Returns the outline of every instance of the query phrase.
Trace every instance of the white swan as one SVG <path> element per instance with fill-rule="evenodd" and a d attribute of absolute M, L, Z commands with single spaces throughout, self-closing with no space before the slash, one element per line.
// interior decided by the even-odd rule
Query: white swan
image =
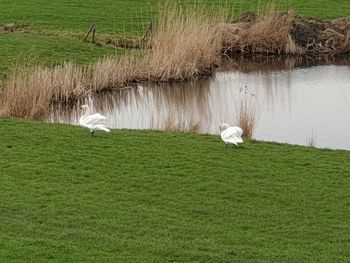
<path fill-rule="evenodd" d="M 240 127 L 236 126 L 230 127 L 229 124 L 225 123 L 222 123 L 219 128 L 220 128 L 221 138 L 225 143 L 226 145 L 229 144 L 233 144 L 237 146 L 238 146 L 238 143 L 243 143 L 243 141 L 242 137 L 243 131 Z"/>
<path fill-rule="evenodd" d="M 96 130 L 100 130 L 108 132 L 111 130 L 106 127 L 106 117 L 98 113 L 92 114 L 90 113 L 90 109 L 88 105 L 83 105 L 79 108 L 83 111 L 84 115 L 80 118 L 79 122 L 80 126 L 84 127 L 89 129 L 92 135 L 93 135 Z"/>

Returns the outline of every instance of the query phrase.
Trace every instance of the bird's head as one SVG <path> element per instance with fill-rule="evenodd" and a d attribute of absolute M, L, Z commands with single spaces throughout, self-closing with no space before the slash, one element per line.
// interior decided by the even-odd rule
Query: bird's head
<path fill-rule="evenodd" d="M 89 111 L 90 110 L 88 105 L 82 105 L 81 107 L 80 105 L 80 110 L 84 113 Z"/>
<path fill-rule="evenodd" d="M 83 105 L 81 106 L 80 107 L 81 110 L 85 110 L 89 107 L 87 105 Z"/>
<path fill-rule="evenodd" d="M 229 124 L 227 123 L 221 123 L 219 127 L 220 132 L 224 131 L 225 130 L 229 127 Z"/>

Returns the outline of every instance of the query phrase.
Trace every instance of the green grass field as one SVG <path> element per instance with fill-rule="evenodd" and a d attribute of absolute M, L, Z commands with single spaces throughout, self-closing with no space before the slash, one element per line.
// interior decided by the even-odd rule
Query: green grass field
<path fill-rule="evenodd" d="M 131 37 L 140 36 L 145 32 L 147 25 L 157 13 L 158 5 L 163 4 L 167 1 L 145 0 L 135 0 L 131 1 L 121 0 L 86 1 L 78 0 L 51 1 L 37 0 L 20 1 L 16 0 L 1 0 L 0 5 L 0 24 L 9 23 L 23 23 L 37 30 L 45 30 L 69 33 L 86 33 L 92 21 L 97 21 L 97 33 L 111 34 L 117 37 Z M 5 34 L 0 32 L 0 40 L 1 44 L 0 55 L 1 59 L 0 78 L 8 73 L 13 62 L 24 58 L 35 56 L 50 64 L 69 59 L 84 63 L 93 61 L 98 57 L 115 53 L 113 48 L 105 46 L 101 48 L 91 48 L 91 45 L 81 42 L 77 39 L 66 38 L 63 33 L 62 37 L 52 36 L 40 37 L 33 35 Z M 350 1 L 346 0 L 339 1 L 335 0 L 328 1 L 324 0 L 291 0 L 287 1 L 277 0 L 239 0 L 235 1 L 219 0 L 205 0 L 196 2 L 208 8 L 225 8 L 232 9 L 234 16 L 247 11 L 264 10 L 267 4 L 274 3 L 282 9 L 293 9 L 302 15 L 328 19 L 350 15 Z M 179 4 L 190 5 L 197 1 L 189 0 L 180 0 Z"/>
<path fill-rule="evenodd" d="M 96 1 L 88 0 L 84 1 L 80 0 L 54 0 L 49 2 L 44 0 L 29 0 L 24 2 L 16 0 L 1 0 L 0 22 L 22 22 L 29 23 L 35 26 L 56 30 L 75 31 L 86 31 L 93 20 L 97 22 L 99 31 L 103 32 L 123 34 L 124 30 L 128 34 L 139 34 L 140 30 L 144 29 L 158 9 L 158 4 L 163 5 L 167 1 L 147 0 L 135 0 L 131 1 L 123 0 L 108 0 Z M 177 2 L 187 5 L 197 4 L 195 5 L 204 5 L 213 8 L 221 7 L 233 9 L 235 14 L 262 9 L 267 5 L 273 3 L 284 8 L 291 8 L 302 15 L 311 16 L 324 19 L 327 19 L 350 15 L 350 2 L 346 0 L 317 0 L 313 1 L 309 0 L 243 0 L 230 1 L 224 0 L 204 0 L 200 1 L 188 0 L 180 0 Z"/>
<path fill-rule="evenodd" d="M 61 63 L 64 61 L 73 61 L 78 64 L 89 64 L 104 56 L 111 56 L 118 55 L 122 53 L 120 50 L 103 46 L 99 46 L 91 43 L 84 43 L 84 42 L 72 39 L 61 38 L 56 36 L 40 36 L 28 34 L 14 33 L 5 33 L 0 35 L 0 40 L 1 52 L 5 54 L 5 58 L 0 65 L 0 79 L 3 78 L 6 73 L 11 72 L 12 68 L 18 65 L 32 65 L 36 63 L 47 65 L 51 65 L 57 63 Z"/>
<path fill-rule="evenodd" d="M 238 148 L 226 148 L 217 136 L 141 131 L 116 130 L 109 133 L 99 133 L 92 138 L 87 130 L 69 125 L 46 124 L 13 119 L 0 118 L 0 237 L 0 257 L 3 262 L 346 262 L 350 256 L 349 243 L 350 227 L 348 220 L 350 213 L 349 189 L 350 185 L 350 152 L 325 150 L 271 143 L 248 141 Z"/>
<path fill-rule="evenodd" d="M 348 245 L 350 237 L 350 197 L 350 152 L 325 150 L 271 143 L 248 141 L 238 148 L 226 148 L 218 136 L 142 131 L 115 130 L 110 133 L 99 133 L 94 137 L 80 127 L 44 123 L 0 117 L 0 262 L 259 262 L 346 262 L 350 256 Z M 10 72 L 13 65 L 29 65 L 37 63 L 49 65 L 68 60 L 81 64 L 87 64 L 107 55 L 119 55 L 124 52 L 107 46 L 85 43 L 70 34 L 82 35 L 94 19 L 97 23 L 97 33 L 131 37 L 140 36 L 158 9 L 156 0 L 105 0 L 101 1 L 81 0 L 48 1 L 38 0 L 21 1 L 0 0 L 0 24 L 14 22 L 25 23 L 36 32 L 58 32 L 58 35 L 42 35 L 19 32 L 0 32 L 0 80 Z M 346 0 L 284 1 L 274 1 L 280 6 L 291 7 L 302 15 L 326 19 L 350 15 L 350 2 Z M 247 1 L 201 0 L 208 8 L 234 6 L 234 14 L 261 9 L 272 1 L 262 0 Z M 195 2 L 182 0 L 186 5 Z"/>

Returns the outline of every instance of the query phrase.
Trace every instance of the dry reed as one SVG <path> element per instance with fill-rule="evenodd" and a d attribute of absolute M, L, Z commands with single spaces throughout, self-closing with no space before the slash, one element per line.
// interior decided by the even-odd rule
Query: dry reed
<path fill-rule="evenodd" d="M 291 33 L 295 16 L 293 12 L 285 12 L 283 13 L 277 12 L 275 7 L 271 6 L 264 15 L 259 16 L 255 14 L 251 14 L 247 15 L 238 22 L 231 24 L 222 24 L 221 29 L 223 32 L 223 47 L 224 53 L 253 53 L 276 54 L 300 54 L 304 51 L 294 43 Z"/>
<path fill-rule="evenodd" d="M 316 146 L 316 133 L 313 129 L 312 132 L 310 136 L 307 140 L 307 146 L 311 148 L 315 148 Z"/>
<path fill-rule="evenodd" d="M 57 101 L 68 101 L 69 99 L 76 98 L 85 94 L 87 81 L 86 75 L 83 69 L 71 63 L 65 63 L 51 69 L 39 67 L 32 71 L 18 71 L 8 78 L 2 93 L 2 103 L 6 114 L 12 116 L 39 119 L 47 115 L 51 103 Z"/>
<path fill-rule="evenodd" d="M 258 118 L 258 114 L 256 108 L 254 104 L 251 100 L 245 99 L 243 99 L 240 103 L 240 104 L 237 116 L 238 122 L 238 126 L 242 128 L 243 132 L 243 136 L 250 139 L 253 137 L 254 131 L 257 124 Z"/>
<path fill-rule="evenodd" d="M 220 49 L 220 38 L 217 34 L 216 25 L 220 19 L 218 14 L 214 15 L 205 14 L 203 10 L 189 10 L 185 11 L 179 7 L 164 10 L 160 13 L 158 27 L 152 43 L 152 51 L 150 60 L 153 78 L 163 81 L 175 79 L 178 80 L 185 80 L 197 75 L 209 72 L 214 63 L 218 61 L 218 53 Z"/>
<path fill-rule="evenodd" d="M 167 119 L 166 121 L 165 119 L 164 125 L 162 128 L 162 130 L 175 132 L 184 132 L 195 133 L 199 133 L 201 129 L 201 126 L 199 122 L 191 123 L 186 124 L 185 122 L 177 122 L 171 119 Z"/>

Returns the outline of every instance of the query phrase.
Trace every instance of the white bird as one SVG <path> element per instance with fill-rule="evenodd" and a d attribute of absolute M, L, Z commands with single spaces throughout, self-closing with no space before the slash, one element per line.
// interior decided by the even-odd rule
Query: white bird
<path fill-rule="evenodd" d="M 230 127 L 229 124 L 225 123 L 222 123 L 219 128 L 220 128 L 220 132 L 221 138 L 225 143 L 226 145 L 229 144 L 233 144 L 237 146 L 238 146 L 238 143 L 243 143 L 243 141 L 242 137 L 243 131 L 240 127 L 236 126 Z"/>
<path fill-rule="evenodd" d="M 88 105 L 83 105 L 79 108 L 83 111 L 84 115 L 80 118 L 79 122 L 80 126 L 84 127 L 89 129 L 91 133 L 92 136 L 96 130 L 100 130 L 108 132 L 111 130 L 107 128 L 106 124 L 106 117 L 98 113 L 92 114 L 91 115 L 90 109 Z"/>

